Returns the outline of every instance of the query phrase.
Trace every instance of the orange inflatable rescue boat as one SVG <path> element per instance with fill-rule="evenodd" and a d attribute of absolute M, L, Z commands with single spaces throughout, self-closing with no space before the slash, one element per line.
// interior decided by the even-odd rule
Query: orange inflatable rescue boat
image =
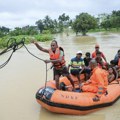
<path fill-rule="evenodd" d="M 111 105 L 117 101 L 120 96 L 120 85 L 116 80 L 109 84 L 107 90 L 108 94 L 106 95 L 102 95 L 102 96 L 98 102 L 95 102 L 91 99 L 93 98 L 95 94 L 94 93 L 86 92 L 74 92 L 69 89 L 66 91 L 64 91 L 56 89 L 55 85 L 55 81 L 53 80 L 47 82 L 46 87 L 45 86 L 40 88 L 36 94 L 36 98 L 38 103 L 43 107 L 52 112 L 58 113 L 69 114 L 74 114 L 78 115 L 87 114 L 91 112 L 95 111 L 104 107 L 110 106 Z M 70 86 L 70 84 L 67 79 L 66 77 L 61 77 L 61 78 L 60 82 L 64 82 L 66 86 Z M 119 78 L 118 80 L 120 81 Z"/>

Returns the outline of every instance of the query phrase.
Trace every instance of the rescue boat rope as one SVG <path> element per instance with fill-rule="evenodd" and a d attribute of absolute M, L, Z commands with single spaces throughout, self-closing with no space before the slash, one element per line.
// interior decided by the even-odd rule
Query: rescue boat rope
<path fill-rule="evenodd" d="M 12 39 L 10 38 L 7 43 L 7 48 L 5 49 L 1 52 L 0 51 L 0 55 L 1 55 L 10 51 L 13 50 L 11 54 L 7 60 L 7 61 L 0 65 L 0 69 L 7 65 L 7 64 L 10 60 L 14 52 L 19 49 L 18 46 L 18 45 L 22 43 L 18 42 L 18 44 L 15 39 Z M 11 40 L 14 40 L 14 42 L 12 41 L 12 42 L 8 47 L 8 44 Z"/>
<path fill-rule="evenodd" d="M 23 39 L 19 42 L 18 41 L 17 43 L 15 38 L 10 38 L 7 43 L 7 48 L 5 49 L 1 52 L 0 51 L 0 55 L 1 55 L 10 51 L 13 50 L 7 61 L 0 65 L 0 69 L 4 67 L 6 64 L 7 66 L 7 64 L 10 60 L 14 52 L 19 49 L 23 47 L 24 46 L 28 53 L 32 55 L 34 57 L 44 62 L 46 66 L 46 77 L 45 80 L 46 78 L 45 83 L 45 88 L 46 90 L 47 78 L 47 73 L 50 68 L 51 70 L 51 66 L 48 70 L 47 68 L 47 64 L 44 59 L 42 59 L 36 56 L 28 50 L 28 49 L 25 44 L 25 38 L 21 38 Z"/>

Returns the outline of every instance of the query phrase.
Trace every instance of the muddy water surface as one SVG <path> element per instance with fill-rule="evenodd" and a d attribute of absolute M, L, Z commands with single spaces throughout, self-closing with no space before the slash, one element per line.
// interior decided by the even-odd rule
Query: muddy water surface
<path fill-rule="evenodd" d="M 84 116 L 63 115 L 59 114 L 52 113 L 40 107 L 40 105 L 36 102 L 35 95 L 36 91 L 38 90 L 40 86 L 44 85 L 45 81 L 45 64 L 41 61 L 40 61 L 33 57 L 29 54 L 28 53 L 25 48 L 21 48 L 20 50 L 16 51 L 8 64 L 2 69 L 0 69 L 0 120 L 74 120 L 120 120 L 120 100 L 117 101 L 114 105 L 95 112 Z M 55 35 L 56 40 L 58 41 L 59 45 L 63 47 L 65 51 L 65 57 L 67 61 L 67 65 L 69 63 L 71 58 L 75 56 L 75 54 L 78 50 L 82 50 L 83 52 L 83 57 L 86 51 L 93 52 L 94 50 L 94 46 L 97 42 L 100 46 L 101 51 L 103 51 L 107 58 L 108 62 L 112 59 L 113 59 L 115 54 L 116 54 L 118 49 L 120 49 L 120 34 L 115 34 L 111 33 L 106 35 L 102 33 L 93 33 L 88 36 L 84 37 L 72 35 L 67 36 L 64 34 Z M 32 45 L 27 45 L 28 49 L 33 53 L 41 58 L 46 59 L 48 58 L 48 54 L 40 52 L 35 46 L 31 44 Z M 1 64 L 6 61 L 10 54 L 11 53 L 8 53 L 1 56 L 0 57 L 0 64 Z M 52 70 L 48 70 L 48 80 L 52 79 Z M 46 42 L 44 43 L 39 43 L 44 47 L 49 47 L 50 42 Z M 50 65 L 48 65 L 49 69 Z"/>

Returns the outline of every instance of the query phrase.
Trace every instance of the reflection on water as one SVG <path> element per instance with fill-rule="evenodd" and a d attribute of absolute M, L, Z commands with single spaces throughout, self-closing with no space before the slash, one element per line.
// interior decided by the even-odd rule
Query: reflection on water
<path fill-rule="evenodd" d="M 27 51 L 23 48 L 13 54 L 13 56 L 10 62 L 2 69 L 0 69 L 0 120 L 74 120 L 72 119 L 81 120 L 90 120 L 88 119 L 97 120 L 120 120 L 120 101 L 118 100 L 114 105 L 95 112 L 84 116 L 63 115 L 59 114 L 52 113 L 40 107 L 40 105 L 36 102 L 35 98 L 35 94 L 37 90 L 38 90 L 40 86 L 44 85 L 45 79 L 45 65 L 43 62 L 36 59 L 29 54 L 28 55 Z M 94 46 L 96 43 L 100 44 L 100 49 L 104 52 L 106 56 L 108 61 L 109 61 L 114 58 L 114 56 L 119 48 L 120 42 L 120 34 L 115 34 L 111 33 L 106 35 L 102 33 L 92 33 L 85 37 L 72 35 L 67 36 L 64 34 L 60 34 L 56 35 L 55 37 L 61 47 L 62 46 L 65 50 L 65 57 L 67 61 L 67 65 L 69 63 L 71 58 L 75 56 L 75 54 L 78 50 L 82 50 L 84 55 L 86 51 L 93 52 L 94 50 Z M 46 59 L 49 57 L 48 54 L 41 52 L 33 45 L 27 45 L 28 49 L 33 53 L 41 58 Z M 10 53 L 7 53 L 7 54 L 0 56 L 0 64 L 4 62 L 9 57 Z M 50 43 L 51 42 L 47 42 L 43 43 L 40 43 L 42 46 L 48 48 Z M 48 80 L 53 78 L 52 77 L 52 70 L 48 70 Z M 48 65 L 49 69 L 50 65 Z"/>

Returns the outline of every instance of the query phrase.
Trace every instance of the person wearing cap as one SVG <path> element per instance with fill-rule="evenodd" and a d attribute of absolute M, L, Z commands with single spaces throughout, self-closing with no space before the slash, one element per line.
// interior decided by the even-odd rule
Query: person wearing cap
<path fill-rule="evenodd" d="M 97 43 L 95 46 L 95 50 L 92 54 L 92 58 L 96 58 L 96 54 L 97 52 L 101 52 L 101 56 L 104 60 L 107 64 L 107 61 L 105 55 L 103 54 L 104 53 L 99 50 L 100 48 L 100 47 Z"/>
<path fill-rule="evenodd" d="M 77 53 L 76 51 L 76 57 L 72 58 L 69 66 L 67 67 L 70 68 L 70 73 L 75 76 L 77 76 L 77 77 L 80 83 L 80 76 L 79 78 L 80 73 L 82 73 L 84 69 L 85 65 L 84 66 L 84 61 L 82 57 L 82 51 L 78 51 Z"/>

